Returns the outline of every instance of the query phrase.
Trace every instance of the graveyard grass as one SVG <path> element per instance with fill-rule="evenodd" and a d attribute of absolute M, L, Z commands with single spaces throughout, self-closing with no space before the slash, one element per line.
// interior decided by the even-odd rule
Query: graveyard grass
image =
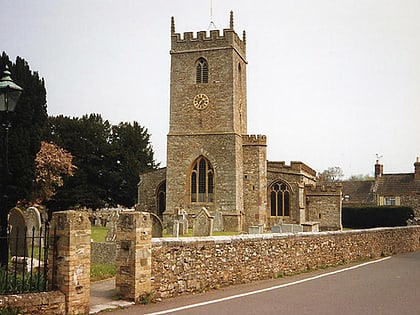
<path fill-rule="evenodd" d="M 91 233 L 91 237 L 94 242 L 105 242 L 105 239 L 109 229 L 110 228 L 106 227 L 92 226 Z"/>
<path fill-rule="evenodd" d="M 91 266 L 90 277 L 92 282 L 106 279 L 110 278 L 115 277 L 116 271 L 115 265 L 111 264 L 92 264 Z M 104 227 L 92 226 L 91 237 L 94 242 L 105 242 L 106 235 L 109 229 L 108 227 Z M 240 232 L 214 232 L 212 236 L 223 236 L 238 235 Z M 192 237 L 192 228 L 190 228 L 187 234 L 180 236 L 183 237 Z M 166 228 L 163 232 L 163 237 L 174 237 L 166 233 Z"/>
<path fill-rule="evenodd" d="M 111 264 L 91 264 L 90 277 L 92 282 L 106 279 L 114 277 L 116 273 L 115 265 Z M 104 242 L 109 228 L 105 227 L 92 226 L 91 233 L 91 237 L 94 242 Z"/>

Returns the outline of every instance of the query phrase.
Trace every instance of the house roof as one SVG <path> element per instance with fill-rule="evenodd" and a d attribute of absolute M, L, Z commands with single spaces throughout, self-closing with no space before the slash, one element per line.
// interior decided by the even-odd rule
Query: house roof
<path fill-rule="evenodd" d="M 416 180 L 413 173 L 407 173 L 403 174 L 385 174 L 378 176 L 375 180 L 359 181 L 347 181 L 343 182 L 343 193 L 344 199 L 343 204 L 352 205 L 358 204 L 359 205 L 374 203 L 374 195 L 387 196 L 420 195 L 420 180 Z"/>
<path fill-rule="evenodd" d="M 375 184 L 375 180 L 366 180 L 364 181 L 346 181 L 342 182 L 343 188 L 343 193 L 344 199 L 343 203 L 348 204 L 369 204 L 374 202 L 372 191 Z"/>
<path fill-rule="evenodd" d="M 406 173 L 404 174 L 384 174 L 378 177 L 376 180 L 375 194 L 376 193 L 383 196 L 386 195 L 407 195 L 420 194 L 420 180 L 414 180 L 414 173 Z"/>

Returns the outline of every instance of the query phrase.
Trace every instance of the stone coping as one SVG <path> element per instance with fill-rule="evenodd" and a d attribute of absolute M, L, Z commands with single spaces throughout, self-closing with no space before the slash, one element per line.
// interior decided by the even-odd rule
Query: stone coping
<path fill-rule="evenodd" d="M 400 229 L 404 229 L 419 228 L 420 226 L 402 226 L 400 227 L 382 227 L 367 229 L 338 230 L 336 231 L 308 232 L 286 233 L 275 233 L 253 234 L 247 234 L 227 236 L 217 236 L 195 237 L 184 237 L 178 238 L 174 237 L 164 238 L 152 238 L 152 246 L 175 245 L 189 244 L 201 242 L 218 244 L 239 242 L 244 241 L 258 241 L 274 239 L 283 239 L 295 237 L 318 236 L 339 235 L 362 234 L 372 232 Z"/>

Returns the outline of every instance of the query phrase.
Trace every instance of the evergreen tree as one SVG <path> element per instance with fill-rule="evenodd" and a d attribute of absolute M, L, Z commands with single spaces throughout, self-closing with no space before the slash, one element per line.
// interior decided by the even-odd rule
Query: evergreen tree
<path fill-rule="evenodd" d="M 136 122 L 132 124 L 122 123 L 116 126 L 112 126 L 98 114 L 92 114 L 77 118 L 72 118 L 61 116 L 49 117 L 44 137 L 45 141 L 51 141 L 73 154 L 73 163 L 77 168 L 72 177 L 64 177 L 64 185 L 58 189 L 57 193 L 47 205 L 53 210 L 81 207 L 96 209 L 108 206 L 121 205 L 131 207 L 136 203 L 138 176 L 139 172 L 156 167 L 153 157 L 153 151 L 150 144 L 150 136 L 145 129 Z"/>
<path fill-rule="evenodd" d="M 23 59 L 17 56 L 15 64 L 11 63 L 7 55 L 4 51 L 0 57 L 0 70 L 2 74 L 7 65 L 11 73 L 12 80 L 17 84 L 24 89 L 13 113 L 1 113 L 0 118 L 0 125 L 1 129 L 0 134 L 1 141 L 0 168 L 3 170 L 8 161 L 8 172 L 5 177 L 0 180 L 1 185 L 0 190 L 1 196 L 0 213 L 0 267 L 6 266 L 8 257 L 7 230 L 7 216 L 10 209 L 19 201 L 26 200 L 30 197 L 33 187 L 35 175 L 35 158 L 40 147 L 42 127 L 47 117 L 46 94 L 44 80 L 39 78 L 38 73 L 31 71 L 27 62 Z M 8 146 L 8 156 L 6 161 L 3 153 L 5 149 L 4 145 Z M 6 143 L 6 129 L 10 122 L 12 127 L 8 129 L 8 143 Z"/>
<path fill-rule="evenodd" d="M 14 113 L 9 114 L 12 126 L 9 130 L 9 170 L 8 193 L 9 207 L 13 207 L 17 201 L 28 199 L 32 191 L 35 177 L 35 157 L 40 148 L 42 130 L 47 117 L 46 89 L 44 80 L 40 78 L 37 72 L 33 72 L 26 61 L 20 57 L 16 57 L 16 64 L 11 63 L 7 54 L 3 52 L 0 59 L 0 71 L 4 70 L 7 63 L 14 82 L 23 88 L 22 94 L 18 102 Z M 0 116 L 0 124 L 5 124 L 4 117 Z M 4 139 L 3 128 L 1 137 Z M 1 166 L 5 162 L 1 160 Z"/>

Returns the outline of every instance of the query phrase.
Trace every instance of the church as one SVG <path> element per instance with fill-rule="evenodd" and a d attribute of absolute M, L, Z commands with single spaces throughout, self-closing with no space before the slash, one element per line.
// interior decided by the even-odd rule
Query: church
<path fill-rule="evenodd" d="M 275 225 L 284 223 L 303 224 L 307 222 L 316 222 L 321 230 L 341 230 L 342 189 L 339 184 L 317 185 L 316 171 L 304 163 L 293 160 L 288 166 L 285 162 L 267 160 L 267 139 L 265 135 L 247 134 L 247 82 L 246 35 L 245 30 L 240 37 L 234 30 L 234 19 L 231 11 L 229 28 L 222 30 L 200 31 L 194 36 L 193 32 L 186 32 L 182 35 L 175 31 L 175 20 L 171 18 L 171 47 L 169 132 L 167 136 L 167 156 L 166 167 L 140 174 L 140 181 L 138 185 L 138 209 L 154 213 L 162 219 L 165 225 L 177 211 L 183 209 L 191 220 L 203 207 L 211 214 L 217 213 L 222 216 L 223 231 L 247 231 L 250 226 L 262 226 L 266 231 Z"/>

